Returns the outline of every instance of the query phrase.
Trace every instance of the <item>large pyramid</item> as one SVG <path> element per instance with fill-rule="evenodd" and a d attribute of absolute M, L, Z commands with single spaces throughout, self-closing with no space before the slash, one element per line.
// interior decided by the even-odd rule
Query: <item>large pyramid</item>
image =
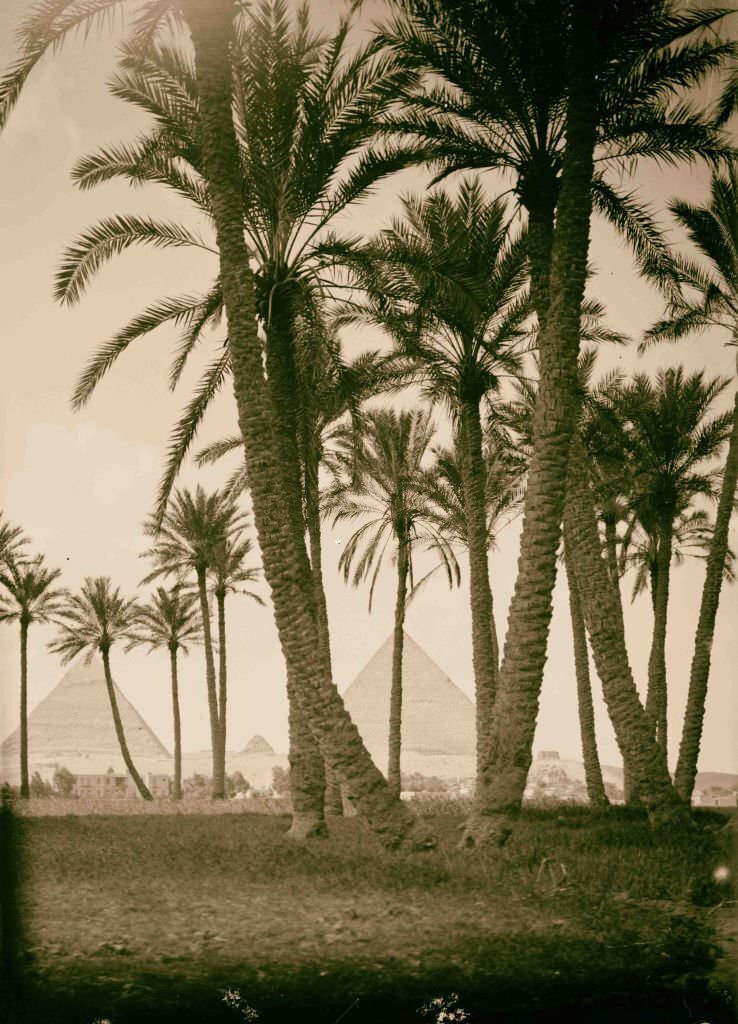
<path fill-rule="evenodd" d="M 405 633 L 403 663 L 402 745 L 403 755 L 417 754 L 432 757 L 452 756 L 473 757 L 475 749 L 475 710 L 472 702 L 409 635 Z M 344 703 L 378 767 L 384 768 L 387 754 L 393 639 L 391 635 L 343 694 Z"/>
<path fill-rule="evenodd" d="M 93 658 L 87 665 L 83 659 L 77 661 L 52 691 L 31 712 L 28 720 L 29 742 L 29 762 L 31 766 L 53 763 L 90 772 L 105 771 L 109 765 L 122 768 L 122 759 L 114 728 L 101 659 Z M 116 685 L 115 690 L 126 739 L 134 761 L 168 759 L 170 754 Z M 19 728 L 0 745 L 0 779 L 12 780 L 19 774 Z"/>

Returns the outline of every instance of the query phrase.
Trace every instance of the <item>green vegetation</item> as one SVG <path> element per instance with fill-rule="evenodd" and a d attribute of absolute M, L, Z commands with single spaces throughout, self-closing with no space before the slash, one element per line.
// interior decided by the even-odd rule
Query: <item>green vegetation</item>
<path fill-rule="evenodd" d="M 417 1009 L 431 997 L 456 992 L 474 1021 L 579 1005 L 582 1013 L 566 1019 L 606 1019 L 607 1009 L 619 1008 L 631 1020 L 685 1020 L 682 1001 L 714 1022 L 731 1012 L 727 994 L 711 987 L 714 909 L 728 894 L 712 874 L 726 859 L 725 818 L 706 812 L 698 815 L 703 828 L 687 835 L 651 831 L 643 815 L 626 809 L 594 815 L 585 808 L 525 812 L 505 849 L 468 855 L 455 849 L 461 816 L 432 818 L 440 846 L 430 854 L 383 851 L 357 819 L 333 822 L 330 845 L 295 844 L 286 838 L 286 817 L 249 815 L 23 818 L 17 821 L 26 859 L 29 1005 L 38 1019 L 86 1021 L 105 1016 L 112 1021 L 235 1021 L 219 998 L 225 989 L 237 989 L 265 1022 L 305 1019 L 298 1011 L 310 1004 L 314 1020 L 333 1021 L 356 1000 L 349 1021 L 414 1021 Z"/>

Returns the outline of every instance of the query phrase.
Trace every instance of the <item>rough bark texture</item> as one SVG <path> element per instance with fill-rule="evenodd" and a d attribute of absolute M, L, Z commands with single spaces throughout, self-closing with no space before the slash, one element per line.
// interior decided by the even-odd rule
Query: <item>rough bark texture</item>
<path fill-rule="evenodd" d="M 278 450 L 283 479 L 283 496 L 293 529 L 305 531 L 303 480 L 306 474 L 301 475 L 297 425 L 296 383 L 297 379 L 294 345 L 294 305 L 291 284 L 283 284 L 275 289 L 271 300 L 267 328 L 266 370 L 269 399 L 276 413 L 274 443 Z M 301 748 L 291 752 L 291 763 L 295 763 L 295 771 L 290 773 L 290 786 L 294 815 L 289 835 L 299 839 L 326 834 L 322 823 L 324 815 L 325 769 L 318 742 L 307 725 L 297 721 L 304 712 L 299 697 L 299 687 L 288 687 L 288 695 L 294 692 L 297 704 L 289 711 L 294 727 L 290 729 L 290 744 L 299 743 Z M 321 645 L 322 677 L 331 683 L 326 614 L 324 622 L 320 619 L 318 593 L 313 589 L 313 598 Z M 298 793 L 297 786 L 308 786 Z"/>
<path fill-rule="evenodd" d="M 402 694 L 402 680 L 404 637 L 404 626 L 407 596 L 407 582 L 409 566 L 408 551 L 408 539 L 404 537 L 398 541 L 397 575 L 397 584 L 394 623 L 392 670 L 389 716 L 388 751 L 388 768 L 387 779 L 390 792 L 399 798 L 401 790 Z"/>
<path fill-rule="evenodd" d="M 567 140 L 551 263 L 549 296 L 544 325 L 539 337 L 541 378 L 533 429 L 533 447 L 526 495 L 517 579 L 510 609 L 488 758 L 477 781 L 475 807 L 461 842 L 467 844 L 505 841 L 511 829 L 510 817 L 519 811 L 530 765 L 547 644 L 566 479 L 568 451 L 577 411 L 577 366 L 581 305 L 584 289 L 588 248 L 596 114 L 594 98 L 595 38 L 585 4 L 578 7 L 577 51 L 581 56 L 572 69 L 567 121 Z"/>
<path fill-rule="evenodd" d="M 105 681 L 112 713 L 115 731 L 126 768 L 143 799 L 149 801 L 154 800 L 151 793 L 136 769 L 131 757 L 127 744 L 117 702 L 110 668 L 109 651 L 105 646 L 101 650 L 104 669 Z"/>
<path fill-rule="evenodd" d="M 675 777 L 676 788 L 684 801 L 691 802 L 697 770 L 705 708 L 713 638 L 728 543 L 729 529 L 738 478 L 738 391 L 735 400 L 733 427 L 730 440 L 713 535 L 707 562 L 693 655 L 683 729 Z"/>
<path fill-rule="evenodd" d="M 601 808 L 609 805 L 603 781 L 597 746 L 586 630 L 573 561 L 565 548 L 565 559 L 568 583 L 570 612 L 572 627 L 580 733 L 586 784 L 589 800 L 592 806 Z"/>
<path fill-rule="evenodd" d="M 227 734 L 227 647 L 225 601 L 225 593 L 217 592 L 216 598 L 218 617 L 218 641 L 219 645 L 218 690 L 218 777 L 222 772 L 223 782 L 223 795 L 225 795 L 226 754 Z"/>
<path fill-rule="evenodd" d="M 479 402 L 473 399 L 461 403 L 461 467 L 469 559 L 473 665 L 475 682 L 477 775 L 481 776 L 488 757 L 498 673 L 498 655 L 489 572 L 485 493 L 485 475 Z"/>
<path fill-rule="evenodd" d="M 239 161 L 231 113 L 231 76 L 229 55 L 232 9 L 227 0 L 186 0 L 183 9 L 191 30 L 195 52 L 201 118 L 204 171 L 210 193 L 220 256 L 221 281 L 229 329 L 229 345 L 239 423 L 247 455 L 255 522 L 262 554 L 265 576 L 270 587 L 278 632 L 287 667 L 288 685 L 298 688 L 300 702 L 325 758 L 346 787 L 347 795 L 386 846 L 426 844 L 432 840 L 417 828 L 412 812 L 390 793 L 382 773 L 375 767 L 335 687 L 324 685 L 313 583 L 306 549 L 303 522 L 295 525 L 285 492 L 290 488 L 275 440 L 277 415 L 264 382 L 261 348 L 256 329 L 253 280 L 243 235 Z"/>
<path fill-rule="evenodd" d="M 656 569 L 654 577 L 652 598 L 654 618 L 652 641 L 648 666 L 648 686 L 646 710 L 654 730 L 654 734 L 666 760 L 667 756 L 667 688 L 666 665 L 666 643 L 672 545 L 672 520 L 670 516 L 665 516 L 659 526 Z"/>
<path fill-rule="evenodd" d="M 309 545 L 309 556 L 315 591 L 317 622 L 329 683 L 333 685 L 333 677 L 329 625 L 323 575 L 322 546 L 320 515 L 319 470 L 318 459 L 312 459 L 310 451 L 306 450 L 305 459 L 306 463 L 304 472 L 305 514 Z M 343 816 L 343 805 L 340 782 L 329 766 L 325 764 L 324 813 L 335 817 Z"/>
<path fill-rule="evenodd" d="M 220 727 L 211 624 L 207 593 L 207 584 L 205 568 L 197 570 L 197 579 L 203 635 L 203 646 L 205 659 L 206 683 L 211 739 L 212 775 L 211 798 L 216 799 L 224 799 L 224 774 L 220 769 Z"/>
<path fill-rule="evenodd" d="M 171 686 L 173 717 L 174 749 L 174 769 L 173 796 L 175 800 L 182 800 L 182 761 L 181 738 L 181 722 L 179 698 L 177 652 L 177 646 L 173 644 L 170 648 L 170 664 Z"/>
<path fill-rule="evenodd" d="M 28 799 L 30 795 L 29 766 L 28 759 L 28 684 L 27 661 L 27 644 L 29 624 L 22 615 L 20 622 L 20 771 L 20 795 L 22 799 Z"/>
<path fill-rule="evenodd" d="M 634 784 L 656 822 L 686 819 L 687 812 L 673 787 L 660 749 L 656 742 L 646 713 L 638 697 L 627 654 L 622 611 L 609 584 L 608 573 L 601 546 L 591 490 L 589 486 L 585 452 L 576 437 L 571 445 L 567 498 L 564 515 L 564 535 L 566 547 L 574 565 L 587 629 L 590 637 L 595 664 L 620 750 Z"/>

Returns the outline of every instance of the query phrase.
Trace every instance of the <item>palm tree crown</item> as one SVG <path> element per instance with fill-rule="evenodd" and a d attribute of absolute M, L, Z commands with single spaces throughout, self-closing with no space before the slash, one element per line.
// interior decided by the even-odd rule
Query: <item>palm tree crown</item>
<path fill-rule="evenodd" d="M 61 575 L 61 569 L 50 569 L 44 565 L 43 555 L 26 561 L 16 559 L 8 560 L 0 570 L 0 582 L 7 593 L 0 595 L 0 621 L 12 622 L 16 621 L 26 625 L 33 623 L 49 623 L 61 609 L 65 592 L 61 589 L 52 587 L 54 583 Z"/>
<path fill-rule="evenodd" d="M 163 587 L 157 587 L 146 603 L 140 604 L 136 607 L 135 624 L 129 635 L 129 648 L 145 644 L 151 650 L 165 647 L 170 650 L 180 650 L 186 654 L 191 643 L 202 643 L 202 628 L 199 615 L 197 595 L 187 591 L 179 584 L 168 590 Z"/>
<path fill-rule="evenodd" d="M 86 577 L 79 593 L 65 592 L 64 605 L 59 614 L 60 635 L 48 645 L 50 650 L 61 655 L 64 664 L 84 651 L 88 651 L 88 661 L 95 652 L 108 653 L 114 643 L 128 640 L 136 620 L 137 608 L 135 600 L 122 597 L 119 588 L 113 586 L 110 577 Z"/>
<path fill-rule="evenodd" d="M 341 461 L 342 470 L 325 492 L 322 504 L 324 512 L 335 523 L 359 519 L 365 520 L 346 543 L 339 561 L 339 568 L 355 587 L 369 579 L 369 607 L 371 611 L 375 587 L 389 546 L 396 542 L 406 548 L 409 554 L 419 545 L 436 550 L 441 554 L 450 585 L 459 580 L 459 569 L 450 544 L 441 534 L 433 518 L 428 496 L 433 474 L 424 464 L 428 455 L 434 429 L 429 411 L 397 412 L 392 409 L 375 409 L 365 412 L 365 431 L 358 443 L 354 434 L 347 432 L 345 449 Z M 411 591 L 415 584 L 411 556 L 408 568 Z"/>

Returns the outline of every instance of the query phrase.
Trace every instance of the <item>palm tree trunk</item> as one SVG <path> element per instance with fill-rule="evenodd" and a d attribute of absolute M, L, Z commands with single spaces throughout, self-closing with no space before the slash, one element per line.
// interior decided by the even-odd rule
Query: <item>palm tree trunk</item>
<path fill-rule="evenodd" d="M 20 625 L 20 781 L 20 799 L 29 799 L 30 795 L 28 745 L 28 685 L 27 662 L 27 644 L 29 623 L 21 616 Z"/>
<path fill-rule="evenodd" d="M 114 723 L 115 732 L 126 768 L 143 799 L 151 802 L 154 798 L 134 765 L 128 748 L 120 715 L 110 668 L 109 650 L 103 647 L 101 651 L 106 685 Z"/>
<path fill-rule="evenodd" d="M 182 762 L 181 739 L 181 724 L 178 683 L 177 646 L 171 646 L 170 653 L 171 687 L 173 711 L 174 751 L 174 771 L 173 800 L 182 800 Z"/>
<path fill-rule="evenodd" d="M 227 712 L 227 658 L 226 635 L 225 594 L 221 592 L 216 595 L 218 614 L 219 657 L 218 700 L 218 719 L 219 723 L 218 742 L 218 777 L 223 777 L 223 793 L 225 793 L 226 754 Z"/>
<path fill-rule="evenodd" d="M 229 345 L 239 423 L 247 454 L 255 522 L 289 680 L 299 688 L 300 702 L 324 757 L 346 786 L 347 795 L 386 846 L 428 842 L 428 836 L 415 831 L 416 822 L 409 809 L 390 793 L 385 780 L 372 761 L 335 687 L 325 685 L 314 592 L 302 522 L 295 523 L 282 488 L 290 487 L 275 439 L 277 412 L 264 380 L 261 347 L 257 333 L 253 281 L 242 229 L 241 171 L 231 112 L 231 67 L 229 48 L 232 30 L 232 9 L 229 0 L 185 0 L 184 9 L 194 44 L 202 129 L 203 168 L 210 194 L 220 256 L 221 281 L 229 329 Z"/>
<path fill-rule="evenodd" d="M 322 545 L 320 515 L 319 460 L 313 445 L 308 442 L 305 446 L 304 492 L 306 525 L 308 536 L 310 565 L 315 590 L 317 621 L 323 655 L 327 669 L 327 677 L 333 686 L 333 677 L 329 626 L 322 563 Z M 328 815 L 338 817 L 343 815 L 343 807 L 340 781 L 326 764 L 325 766 L 324 812 Z"/>
<path fill-rule="evenodd" d="M 570 614 L 572 627 L 580 732 L 586 784 L 590 804 L 596 808 L 601 808 L 609 805 L 603 781 L 597 746 L 586 630 L 573 561 L 565 546 L 565 560 L 569 593 Z"/>
<path fill-rule="evenodd" d="M 648 666 L 648 685 L 646 711 L 652 723 L 654 734 L 661 749 L 666 763 L 668 754 L 667 743 L 667 686 L 665 654 L 672 550 L 672 518 L 666 514 L 659 524 L 657 557 L 653 594 L 654 626 Z"/>
<path fill-rule="evenodd" d="M 635 787 L 651 812 L 654 823 L 685 819 L 686 811 L 672 785 L 661 750 L 656 741 L 648 718 L 639 698 L 629 663 L 621 608 L 614 595 L 602 551 L 586 465 L 586 456 L 579 440 L 575 436 L 570 453 L 568 490 L 564 516 L 564 538 L 568 554 L 576 568 L 576 577 L 597 671 L 623 760 Z"/>
<path fill-rule="evenodd" d="M 485 475 L 479 402 L 472 399 L 461 404 L 461 466 L 469 558 L 473 664 L 475 678 L 477 766 L 477 775 L 481 776 L 488 756 L 498 672 L 498 655 L 488 563 L 488 543 L 485 495 Z"/>
<path fill-rule="evenodd" d="M 197 569 L 197 578 L 203 634 L 203 643 L 205 659 L 206 683 L 211 737 L 212 771 L 211 799 L 224 799 L 224 776 L 219 771 L 220 721 L 219 717 L 211 623 L 207 592 L 207 577 L 204 569 Z"/>
<path fill-rule="evenodd" d="M 404 626 L 407 597 L 407 583 L 409 567 L 409 558 L 408 537 L 398 537 L 397 580 L 394 626 L 388 745 L 388 770 L 387 779 L 390 792 L 399 798 L 401 790 L 401 746 L 402 724 L 402 703 L 403 687 L 402 683 L 404 638 Z"/>
<path fill-rule="evenodd" d="M 619 580 L 620 576 L 618 568 L 617 557 L 617 525 L 615 517 L 611 514 L 605 514 L 603 517 L 605 528 L 605 547 L 607 558 L 607 564 L 610 577 L 613 584 L 619 588 Z"/>
<path fill-rule="evenodd" d="M 730 440 L 713 535 L 708 556 L 693 654 L 683 728 L 675 777 L 676 789 L 686 802 L 691 802 L 697 770 L 704 716 L 714 631 L 728 544 L 729 529 L 738 478 L 738 391 L 735 400 L 733 427 Z"/>
<path fill-rule="evenodd" d="M 581 311 L 588 251 L 596 117 L 595 94 L 596 37 L 591 10 L 585 2 L 576 5 L 575 49 L 579 57 L 572 65 L 567 121 L 567 138 L 552 255 L 548 309 L 540 338 L 541 378 L 533 430 L 533 448 L 526 495 L 517 580 L 511 603 L 488 756 L 477 782 L 475 806 L 462 840 L 466 844 L 505 841 L 511 830 L 511 817 L 519 811 L 529 770 L 548 638 L 566 479 L 568 451 L 577 413 L 577 365 Z"/>

